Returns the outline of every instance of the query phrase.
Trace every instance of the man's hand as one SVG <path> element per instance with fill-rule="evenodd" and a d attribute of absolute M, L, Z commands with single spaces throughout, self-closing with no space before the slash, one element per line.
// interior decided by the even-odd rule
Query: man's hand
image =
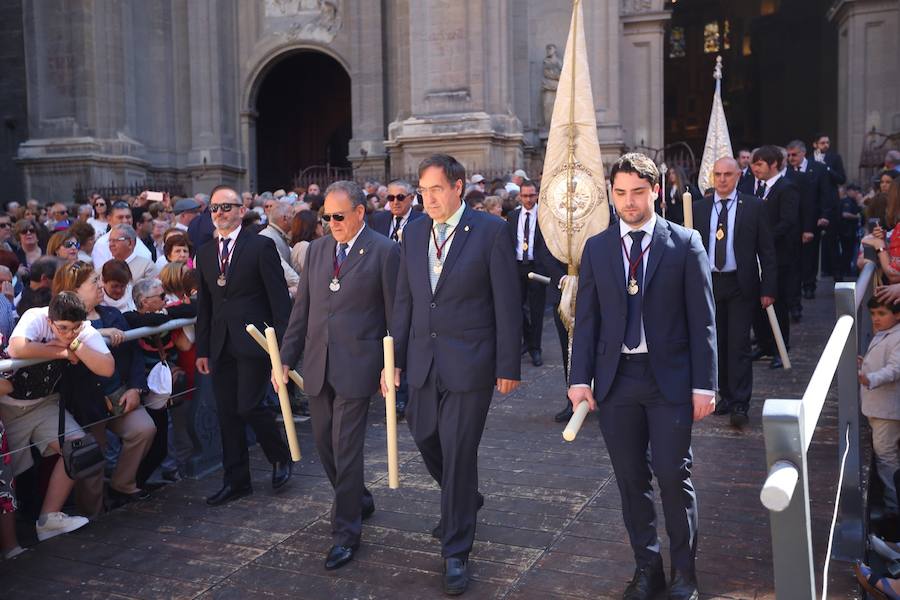
<path fill-rule="evenodd" d="M 210 374 L 209 365 L 209 361 L 207 357 L 198 357 L 196 360 L 196 368 L 199 373 L 206 375 Z"/>
<path fill-rule="evenodd" d="M 698 393 L 692 394 L 693 410 L 693 420 L 698 422 L 713 412 L 715 408 L 715 395 L 702 394 Z"/>
<path fill-rule="evenodd" d="M 575 386 L 568 387 L 567 395 L 573 406 L 573 410 L 576 409 L 579 404 L 584 401 L 588 402 L 589 410 L 592 412 L 596 410 L 597 406 L 591 390 L 589 387 Z"/>
<path fill-rule="evenodd" d="M 817 226 L 821 228 L 826 228 L 828 227 L 830 223 L 829 219 L 825 218 L 819 218 L 817 222 Z"/>
<path fill-rule="evenodd" d="M 127 389 L 123 394 L 119 400 L 119 404 L 124 406 L 124 413 L 129 413 L 140 405 L 140 393 L 137 388 Z"/>
<path fill-rule="evenodd" d="M 496 383 L 496 389 L 502 394 L 507 394 L 511 392 L 516 389 L 519 385 L 521 381 L 499 378 L 497 378 Z"/>
<path fill-rule="evenodd" d="M 775 298 L 770 296 L 761 296 L 760 299 L 761 305 L 764 310 L 773 304 L 774 304 Z"/>
<path fill-rule="evenodd" d="M 858 379 L 859 383 L 867 387 L 870 385 L 870 381 L 867 376 L 867 375 L 863 373 L 860 371 L 858 374 Z"/>
<path fill-rule="evenodd" d="M 814 233 L 810 232 L 803 232 L 802 235 L 802 243 L 806 244 L 812 242 L 814 238 Z"/>
<path fill-rule="evenodd" d="M 270 379 L 273 387 L 276 391 L 279 389 L 280 383 L 276 377 L 275 371 L 273 369 Z M 287 385 L 289 378 L 288 374 L 290 369 L 288 366 L 283 365 L 283 369 L 282 380 L 285 385 Z"/>
<path fill-rule="evenodd" d="M 885 304 L 895 304 L 900 303 L 900 284 L 893 284 L 891 285 L 883 286 L 877 289 L 874 294 L 879 301 Z"/>
<path fill-rule="evenodd" d="M 388 392 L 384 369 L 382 369 L 381 374 L 380 382 L 381 392 L 384 397 L 386 397 Z M 395 389 L 400 386 L 401 370 L 400 368 L 394 368 L 394 383 Z"/>

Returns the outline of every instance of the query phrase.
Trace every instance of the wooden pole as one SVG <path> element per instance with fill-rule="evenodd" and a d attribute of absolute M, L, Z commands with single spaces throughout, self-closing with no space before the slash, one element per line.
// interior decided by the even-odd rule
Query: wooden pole
<path fill-rule="evenodd" d="M 265 339 L 267 343 L 272 369 L 278 384 L 277 390 L 283 418 L 286 435 L 290 450 L 292 461 L 297 462 L 301 460 L 301 453 L 289 400 L 286 384 L 283 379 L 283 369 L 275 329 L 268 326 L 265 330 Z"/>
<path fill-rule="evenodd" d="M 389 489 L 399 489 L 399 461 L 397 431 L 396 398 L 396 388 L 394 376 L 395 368 L 394 346 L 392 337 L 387 335 L 383 338 L 384 356 L 384 369 L 387 392 L 385 398 L 387 445 L 388 475 Z"/>

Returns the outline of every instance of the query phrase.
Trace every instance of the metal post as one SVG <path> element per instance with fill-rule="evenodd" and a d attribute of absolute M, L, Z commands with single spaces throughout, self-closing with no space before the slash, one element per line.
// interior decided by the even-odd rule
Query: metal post
<path fill-rule="evenodd" d="M 799 478 L 789 504 L 783 511 L 769 511 L 773 554 L 776 597 L 794 600 L 816 600 L 815 581 L 811 533 L 806 453 L 802 432 L 804 431 L 802 402 L 798 400 L 778 400 L 770 399 L 765 402 L 763 413 L 763 427 L 767 464 L 770 470 L 776 462 L 787 461 L 797 468 Z"/>
<path fill-rule="evenodd" d="M 837 367 L 838 393 L 838 437 L 839 445 L 837 459 L 839 463 L 847 447 L 845 432 L 849 426 L 849 446 L 843 482 L 840 492 L 839 518 L 835 533 L 832 558 L 849 562 L 863 558 L 865 549 L 865 531 L 859 435 L 860 427 L 860 403 L 857 362 L 859 347 L 859 329 L 857 319 L 856 289 L 854 282 L 835 283 L 835 305 L 837 318 L 847 315 L 854 316 L 854 324 L 845 344 Z M 868 311 L 863 305 L 859 312 Z"/>

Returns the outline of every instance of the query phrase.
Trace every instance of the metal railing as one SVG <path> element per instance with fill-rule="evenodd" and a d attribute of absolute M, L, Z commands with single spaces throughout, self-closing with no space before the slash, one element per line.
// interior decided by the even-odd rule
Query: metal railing
<path fill-rule="evenodd" d="M 843 465 L 835 515 L 837 519 L 831 558 L 847 561 L 862 559 L 865 548 L 865 530 L 859 437 L 860 427 L 860 401 L 856 357 L 866 348 L 871 337 L 871 321 L 865 305 L 872 294 L 875 270 L 874 263 L 868 262 L 856 282 L 835 283 L 836 323 L 810 380 L 802 399 L 767 399 L 762 412 L 768 476 L 760 495 L 763 505 L 769 508 L 776 597 L 794 600 L 813 600 L 817 597 L 813 555 L 807 464 L 807 454 L 834 376 L 838 381 L 838 417 L 839 459 Z M 823 577 L 827 586 L 827 572 Z"/>

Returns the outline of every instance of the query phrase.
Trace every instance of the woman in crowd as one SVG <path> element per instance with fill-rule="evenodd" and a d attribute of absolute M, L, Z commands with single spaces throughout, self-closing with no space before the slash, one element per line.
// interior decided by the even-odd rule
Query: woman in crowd
<path fill-rule="evenodd" d="M 47 246 L 47 255 L 56 257 L 62 259 L 65 263 L 70 264 L 74 263 L 78 257 L 78 252 L 81 246 L 76 238 L 67 231 L 58 231 L 51 236 Z"/>
<path fill-rule="evenodd" d="M 503 210 L 502 199 L 500 196 L 492 195 L 486 197 L 483 202 L 483 209 L 487 212 L 498 217 L 502 217 Z"/>
<path fill-rule="evenodd" d="M 886 200 L 883 220 L 873 228 L 871 233 L 864 236 L 861 242 L 862 247 L 868 246 L 874 249 L 876 262 L 881 269 L 886 282 L 891 284 L 900 282 L 900 179 L 892 180 L 885 194 Z M 865 252 L 861 252 L 858 259 L 858 268 L 862 269 L 865 262 Z"/>
<path fill-rule="evenodd" d="M 106 200 L 103 197 L 97 196 L 92 200 L 93 216 L 86 221 L 94 228 L 96 237 L 100 236 L 107 232 L 108 228 L 108 205 Z"/>
<path fill-rule="evenodd" d="M 68 231 L 71 236 L 74 236 L 80 245 L 78 252 L 77 259 L 83 262 L 92 262 L 91 255 L 96 237 L 95 229 L 87 223 L 76 221 L 70 227 Z"/>
<path fill-rule="evenodd" d="M 11 462 L 11 457 L 7 454 L 9 450 L 4 427 L 0 420 L 0 556 L 7 560 L 12 559 L 25 551 L 19 544 L 16 533 L 15 518 L 15 511 L 17 507 Z M 5 395 L 13 391 L 13 385 L 6 380 L 0 380 L 0 394 Z"/>
<path fill-rule="evenodd" d="M 35 221 L 31 219 L 21 219 L 16 222 L 14 229 L 14 236 L 18 243 L 16 250 L 20 265 L 30 269 L 31 264 L 43 255 L 43 252 L 39 245 L 38 238 L 38 229 Z"/>
<path fill-rule="evenodd" d="M 323 232 L 321 224 L 316 214 L 309 210 L 298 212 L 293 218 L 290 232 L 291 240 L 291 265 L 299 274 L 303 271 L 307 251 L 309 246 L 312 241 L 321 237 Z"/>
<path fill-rule="evenodd" d="M 690 192 L 695 203 L 703 197 L 699 188 L 689 181 L 683 168 L 677 166 L 669 167 L 666 176 L 666 183 L 661 191 L 661 196 L 656 202 L 656 212 L 669 221 L 682 225 L 684 221 L 683 196 L 684 192 Z"/>
<path fill-rule="evenodd" d="M 106 428 L 114 432 L 121 441 L 121 452 L 111 477 L 109 487 L 111 504 L 116 505 L 132 500 L 147 498 L 147 492 L 136 485 L 138 466 L 148 450 L 155 434 L 154 422 L 140 404 L 140 392 L 147 386 L 142 357 L 135 341 L 125 342 L 123 332 L 129 326 L 118 309 L 100 305 L 103 295 L 99 275 L 89 263 L 78 261 L 73 264 L 60 267 L 53 280 L 53 295 L 66 291 L 75 292 L 84 304 L 90 324 L 108 340 L 116 366 L 114 373 L 108 377 L 97 376 L 79 363 L 66 370 L 60 387 L 61 396 L 77 423 L 83 427 L 112 415 L 122 415 L 118 418 L 91 426 L 88 430 L 105 450 L 106 444 Z M 103 479 L 101 471 L 97 477 L 79 481 L 76 490 L 79 507 L 85 515 L 94 516 L 103 511 Z"/>
<path fill-rule="evenodd" d="M 113 259 L 106 262 L 102 267 L 101 278 L 104 294 L 101 304 L 118 309 L 122 313 L 135 310 L 131 292 L 131 272 L 126 261 Z"/>
<path fill-rule="evenodd" d="M 157 269 L 161 271 L 168 263 L 175 262 L 182 262 L 192 268 L 192 245 L 187 236 L 183 231 L 175 229 L 171 229 L 164 234 L 164 247 L 163 254 L 157 259 L 156 264 Z"/>

